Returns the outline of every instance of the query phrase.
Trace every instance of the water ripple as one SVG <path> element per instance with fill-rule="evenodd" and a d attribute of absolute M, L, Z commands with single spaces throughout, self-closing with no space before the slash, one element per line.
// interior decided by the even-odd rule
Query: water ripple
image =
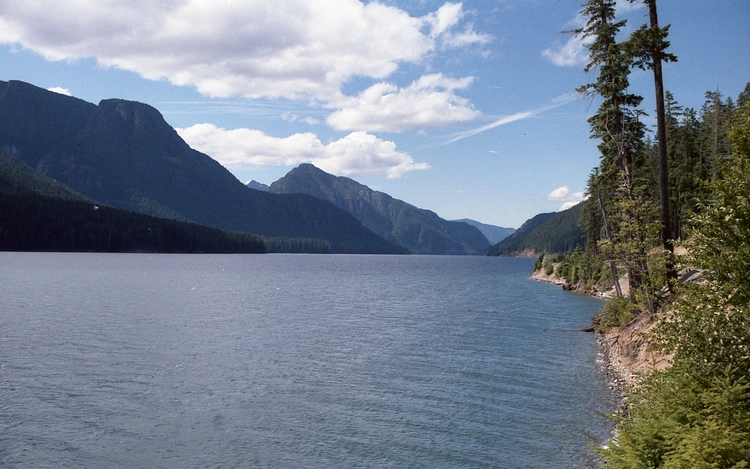
<path fill-rule="evenodd" d="M 466 467 L 558 468 L 591 466 L 595 458 L 588 445 L 604 441 L 611 427 L 604 414 L 615 404 L 596 363 L 594 337 L 579 332 L 601 303 L 527 280 L 532 260 L 426 256 L 188 256 L 0 253 L 0 267 L 0 463 L 4 467 L 378 467 Z"/>

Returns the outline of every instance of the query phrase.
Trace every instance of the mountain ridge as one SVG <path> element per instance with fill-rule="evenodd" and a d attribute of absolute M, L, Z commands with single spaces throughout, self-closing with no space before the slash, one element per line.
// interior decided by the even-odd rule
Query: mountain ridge
<path fill-rule="evenodd" d="M 374 190 L 350 178 L 332 175 L 323 171 L 311 164 L 305 163 L 293 169 L 286 175 L 270 185 L 268 192 L 282 194 L 303 193 L 332 203 L 338 207 L 348 211 L 366 227 L 385 239 L 402 246 L 414 254 L 449 254 L 478 255 L 483 254 L 490 245 L 479 229 L 466 223 L 448 221 L 441 218 L 434 212 L 416 207 L 382 192 Z"/>
<path fill-rule="evenodd" d="M 466 218 L 462 219 L 454 220 L 450 221 L 463 222 L 469 224 L 478 228 L 491 244 L 492 245 L 499 243 L 504 239 L 516 232 L 516 228 L 510 228 L 494 225 L 482 223 L 478 221 Z"/>
<path fill-rule="evenodd" d="M 165 219 L 118 209 L 98 204 L 58 182 L 39 173 L 13 155 L 0 151 L 0 250 L 9 251 L 117 252 L 208 253 L 263 253 L 267 251 L 268 242 L 258 235 L 246 233 L 228 232 L 175 220 Z"/>

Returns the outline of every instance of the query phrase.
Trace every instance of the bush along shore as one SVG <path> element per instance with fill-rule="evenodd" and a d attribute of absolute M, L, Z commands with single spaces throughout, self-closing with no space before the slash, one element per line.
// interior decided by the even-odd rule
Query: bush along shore
<path fill-rule="evenodd" d="M 606 223 L 599 217 L 600 238 L 568 253 L 538 256 L 532 278 L 558 284 L 564 288 L 607 300 L 589 330 L 596 332 L 612 386 L 622 393 L 622 407 L 613 417 L 617 425 L 612 438 L 598 450 L 606 468 L 750 468 L 750 233 L 750 89 L 726 124 L 728 147 L 721 157 L 713 160 L 711 172 L 699 184 L 702 195 L 682 221 L 682 239 L 673 240 L 674 253 L 660 246 L 657 236 L 646 235 L 654 227 L 637 225 L 633 205 L 618 206 L 614 201 Z"/>

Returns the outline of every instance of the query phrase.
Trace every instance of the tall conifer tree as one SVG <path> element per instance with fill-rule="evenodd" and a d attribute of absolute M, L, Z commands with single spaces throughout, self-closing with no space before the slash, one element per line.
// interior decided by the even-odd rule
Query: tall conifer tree
<path fill-rule="evenodd" d="M 604 200 L 601 206 L 603 218 L 610 219 L 613 230 L 610 241 L 604 243 L 611 256 L 617 257 L 628 269 L 631 301 L 635 302 L 637 294 L 648 277 L 646 234 L 643 215 L 647 204 L 643 204 L 636 190 L 634 170 L 635 162 L 641 147 L 644 129 L 639 119 L 640 112 L 637 108 L 643 98 L 628 92 L 631 61 L 622 44 L 617 41 L 617 35 L 626 23 L 622 21 L 616 21 L 615 0 L 588 0 L 583 6 L 582 14 L 587 18 L 586 24 L 574 32 L 588 42 L 589 61 L 584 70 L 588 72 L 597 69 L 599 73 L 595 81 L 577 89 L 586 96 L 599 96 L 602 101 L 595 115 L 590 118 L 591 136 L 600 140 L 599 148 L 601 155 L 600 173 L 591 186 L 588 192 L 600 194 Z M 607 210 L 613 210 L 612 217 L 608 216 Z"/>
<path fill-rule="evenodd" d="M 626 46 L 629 54 L 633 57 L 635 65 L 643 69 L 653 69 L 654 78 L 657 121 L 657 138 L 659 161 L 659 173 L 661 212 L 661 240 L 663 248 L 670 254 L 667 263 L 667 276 L 670 282 L 676 275 L 672 263 L 671 255 L 674 251 L 673 242 L 674 237 L 671 222 L 669 185 L 665 103 L 662 66 L 662 62 L 671 62 L 676 61 L 676 56 L 666 51 L 670 44 L 666 39 L 670 25 L 662 28 L 659 26 L 656 0 L 643 0 L 649 10 L 650 26 L 644 25 L 632 35 Z"/>

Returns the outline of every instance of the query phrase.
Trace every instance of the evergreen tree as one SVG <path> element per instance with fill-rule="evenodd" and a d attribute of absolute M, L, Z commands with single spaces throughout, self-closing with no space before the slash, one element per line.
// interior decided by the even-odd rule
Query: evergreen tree
<path fill-rule="evenodd" d="M 744 109 L 750 101 L 750 82 L 746 84 L 746 85 L 743 91 L 738 95 L 737 105 L 739 109 Z"/>
<path fill-rule="evenodd" d="M 632 303 L 645 298 L 650 311 L 655 308 L 654 283 L 650 275 L 648 254 L 652 241 L 651 231 L 652 203 L 648 197 L 648 185 L 644 179 L 636 174 L 636 170 L 644 168 L 644 153 L 643 138 L 645 130 L 640 118 L 642 113 L 638 108 L 643 98 L 628 92 L 632 54 L 627 53 L 626 45 L 617 42 L 617 36 L 626 21 L 615 21 L 615 0 L 589 0 L 584 5 L 582 13 L 587 19 L 586 25 L 574 32 L 582 38 L 591 40 L 587 46 L 590 53 L 590 59 L 584 70 L 599 69 L 597 80 L 581 87 L 577 91 L 589 96 L 599 96 L 602 101 L 595 115 L 589 119 L 592 137 L 600 140 L 601 161 L 598 176 L 591 181 L 588 193 L 601 195 L 601 216 L 609 222 L 604 225 L 610 227 L 609 240 L 601 241 L 601 247 L 612 261 L 621 262 L 627 269 Z"/>
<path fill-rule="evenodd" d="M 728 137 L 728 128 L 734 106 L 731 100 L 723 101 L 723 94 L 718 90 L 705 93 L 705 100 L 700 113 L 701 123 L 699 140 L 700 144 L 701 166 L 712 169 L 712 174 L 708 174 L 706 179 L 714 174 L 719 166 L 720 160 L 729 156 L 731 149 L 731 144 Z"/>
<path fill-rule="evenodd" d="M 595 168 L 589 176 L 587 194 L 588 196 L 583 205 L 579 222 L 586 232 L 589 243 L 587 243 L 587 253 L 589 257 L 596 257 L 600 250 L 597 241 L 602 240 L 608 246 L 612 240 L 611 231 L 604 203 L 602 189 L 598 185 L 604 181 L 600 178 L 599 168 Z M 616 263 L 613 255 L 608 251 L 607 262 L 609 266 L 616 297 L 622 297 L 622 290 Z"/>
<path fill-rule="evenodd" d="M 662 68 L 662 62 L 676 61 L 676 57 L 672 54 L 665 52 L 669 45 L 666 39 L 670 25 L 663 28 L 659 27 L 657 7 L 656 0 L 643 0 L 649 11 L 650 23 L 648 27 L 644 25 L 632 35 L 626 46 L 629 54 L 633 57 L 635 65 L 643 69 L 652 69 L 654 76 L 656 109 L 657 119 L 657 133 L 659 172 L 659 179 L 661 210 L 661 242 L 664 249 L 669 253 L 667 269 L 668 279 L 676 276 L 672 264 L 671 255 L 674 251 L 670 206 L 667 139 L 666 128 L 666 115 Z"/>
<path fill-rule="evenodd" d="M 673 232 L 675 239 L 684 240 L 684 225 L 694 212 L 697 200 L 705 200 L 705 191 L 698 182 L 707 178 L 709 173 L 708 168 L 701 164 L 701 159 L 699 153 L 698 134 L 700 123 L 696 113 L 692 108 L 684 109 L 678 105 L 671 93 L 666 92 L 666 132 L 667 138 L 670 143 L 668 156 L 670 169 L 670 186 Z"/>
<path fill-rule="evenodd" d="M 679 351 L 679 359 L 686 359 L 706 373 L 713 369 L 731 366 L 736 369 L 750 370 L 750 284 L 747 277 L 750 269 L 750 172 L 750 106 L 738 114 L 730 134 L 734 149 L 733 154 L 720 164 L 720 176 L 707 183 L 713 197 L 701 206 L 693 221 L 696 226 L 688 246 L 690 252 L 689 265 L 704 270 L 701 283 L 688 285 L 685 292 L 685 300 L 680 304 L 678 321 L 666 322 L 663 327 L 668 331 L 663 340 L 669 350 Z"/>
<path fill-rule="evenodd" d="M 750 103 L 745 108 L 736 115 L 730 135 L 733 151 L 721 164 L 716 176 L 707 184 L 713 195 L 692 221 L 694 227 L 688 264 L 704 270 L 701 282 L 683 285 L 680 298 L 672 311 L 659 325 L 656 337 L 661 348 L 673 354 L 672 366 L 647 378 L 631 394 L 630 417 L 618 420 L 616 438 L 601 451 L 609 468 L 661 467 L 676 468 L 748 468 L 750 463 L 750 295 L 750 283 L 746 280 L 750 267 L 750 159 Z"/>

